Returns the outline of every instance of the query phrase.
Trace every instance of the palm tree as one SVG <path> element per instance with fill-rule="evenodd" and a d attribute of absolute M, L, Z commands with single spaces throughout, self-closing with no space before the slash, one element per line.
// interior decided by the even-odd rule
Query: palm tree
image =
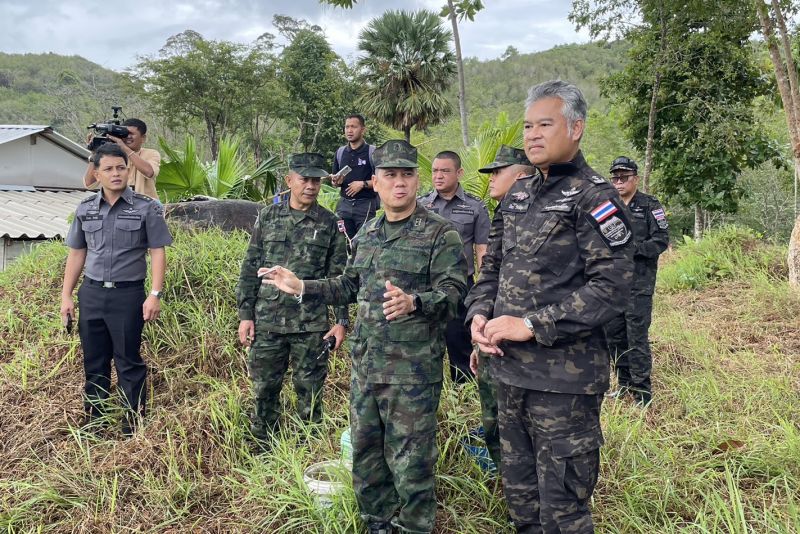
<path fill-rule="evenodd" d="M 179 151 L 169 146 L 163 138 L 158 139 L 163 152 L 167 155 L 167 161 L 162 164 L 156 185 L 160 198 L 167 202 L 182 200 L 199 195 L 218 199 L 231 198 L 242 198 L 259 202 L 269 201 L 277 186 L 277 169 L 280 164 L 278 157 L 272 156 L 265 159 L 257 166 L 245 157 L 240 150 L 240 140 L 236 137 L 225 137 L 220 140 L 217 158 L 214 162 L 202 162 L 196 149 L 196 141 L 190 133 L 185 139 L 183 150 Z"/>
<path fill-rule="evenodd" d="M 433 12 L 423 10 L 415 12 L 388 11 L 372 21 L 360 32 L 358 47 L 364 54 L 357 63 L 363 77 L 363 92 L 358 102 L 365 113 L 396 129 L 403 131 L 408 142 L 412 127 L 422 129 L 439 123 L 451 113 L 452 109 L 445 95 L 456 72 L 455 56 L 449 46 L 452 38 L 451 32 L 442 27 L 440 18 Z"/>

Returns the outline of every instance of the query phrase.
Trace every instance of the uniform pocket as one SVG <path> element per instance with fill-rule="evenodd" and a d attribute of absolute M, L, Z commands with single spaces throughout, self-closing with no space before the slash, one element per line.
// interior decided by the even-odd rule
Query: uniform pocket
<path fill-rule="evenodd" d="M 89 221 L 81 221 L 81 229 L 83 230 L 87 244 L 88 249 L 95 250 L 101 246 L 103 242 L 102 226 L 103 222 L 102 220 L 93 220 Z"/>
<path fill-rule="evenodd" d="M 142 223 L 142 219 L 117 219 L 115 222 L 115 245 L 125 248 L 134 248 L 140 246 L 142 242 L 142 230 L 141 232 Z"/>
<path fill-rule="evenodd" d="M 262 246 L 263 250 L 264 266 L 284 265 L 286 257 L 286 240 L 287 236 L 285 231 L 281 230 L 271 230 L 268 232 L 262 232 Z"/>
<path fill-rule="evenodd" d="M 551 454 L 557 486 L 563 489 L 567 496 L 573 496 L 578 500 L 584 500 L 591 496 L 598 479 L 600 458 L 599 449 L 604 442 L 601 429 L 599 427 L 565 438 L 551 439 Z"/>

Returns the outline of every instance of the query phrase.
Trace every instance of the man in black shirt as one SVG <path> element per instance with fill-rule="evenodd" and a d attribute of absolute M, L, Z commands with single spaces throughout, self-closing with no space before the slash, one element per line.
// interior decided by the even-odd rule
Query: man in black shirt
<path fill-rule="evenodd" d="M 374 170 L 371 155 L 375 148 L 364 141 L 364 134 L 366 130 L 364 117 L 359 114 L 353 114 L 346 117 L 344 131 L 348 143 L 337 150 L 332 167 L 334 174 L 330 177 L 333 185 L 341 188 L 341 198 L 337 208 L 337 214 L 344 222 L 348 238 L 352 239 L 364 223 L 375 216 L 376 211 L 380 204 L 379 198 L 373 189 L 371 180 Z M 339 177 L 335 174 L 347 165 L 352 170 L 344 177 Z"/>

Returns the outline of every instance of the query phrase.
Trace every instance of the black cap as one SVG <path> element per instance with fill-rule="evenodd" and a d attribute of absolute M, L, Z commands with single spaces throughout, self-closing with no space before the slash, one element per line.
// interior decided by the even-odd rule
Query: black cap
<path fill-rule="evenodd" d="M 625 156 L 620 156 L 613 161 L 609 172 L 613 172 L 617 170 L 629 170 L 634 172 L 638 172 L 638 166 L 635 161 Z"/>

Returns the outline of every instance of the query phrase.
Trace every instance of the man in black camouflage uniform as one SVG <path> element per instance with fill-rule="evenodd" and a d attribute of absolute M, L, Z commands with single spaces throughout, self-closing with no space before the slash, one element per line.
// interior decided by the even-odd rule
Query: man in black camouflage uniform
<path fill-rule="evenodd" d="M 648 332 L 651 322 L 653 294 L 655 287 L 659 255 L 665 251 L 669 244 L 668 225 L 664 208 L 656 198 L 638 191 L 639 178 L 637 163 L 630 158 L 623 156 L 614 160 L 610 169 L 611 181 L 630 211 L 635 243 L 634 260 L 635 272 L 628 309 L 607 324 L 606 331 L 612 360 L 618 377 L 619 389 L 606 395 L 610 397 L 618 397 L 629 394 L 642 406 L 648 405 L 652 399 L 651 379 L 652 361 Z"/>
<path fill-rule="evenodd" d="M 237 290 L 237 300 L 240 323 L 238 334 L 241 342 L 249 347 L 248 369 L 253 384 L 255 403 L 251 419 L 251 432 L 258 441 L 266 440 L 277 424 L 280 416 L 280 393 L 284 376 L 291 360 L 293 367 L 292 377 L 297 400 L 297 412 L 303 420 L 317 423 L 322 421 L 322 389 L 327 375 L 328 351 L 323 350 L 323 338 L 335 337 L 337 349 L 344 337 L 348 324 L 347 305 L 335 308 L 337 324 L 330 328 L 327 307 L 320 299 L 307 299 L 302 303 L 268 285 L 262 285 L 258 270 L 264 267 L 279 264 L 290 266 L 301 278 L 312 279 L 341 274 L 347 259 L 344 228 L 334 215 L 317 203 L 322 177 L 329 175 L 323 168 L 324 159 L 320 154 L 304 153 L 291 156 L 289 162 L 290 171 L 285 180 L 291 192 L 288 200 L 267 206 L 259 213 L 241 269 Z"/>
<path fill-rule="evenodd" d="M 301 282 L 291 271 L 280 267 L 266 276 L 266 281 L 291 294 L 338 304 L 358 302 L 358 314 L 353 336 L 350 407 L 353 454 L 353 482 L 358 506 L 371 534 L 387 534 L 392 532 L 429 533 L 435 526 L 434 470 L 438 455 L 436 443 L 436 414 L 443 380 L 444 324 L 455 315 L 466 291 L 465 266 L 462 241 L 450 223 L 415 202 L 419 182 L 416 149 L 403 140 L 389 140 L 372 154 L 377 174 L 372 179 L 385 210 L 384 215 L 368 221 L 355 236 L 352 254 L 343 275 L 332 279 Z"/>
<path fill-rule="evenodd" d="M 481 408 L 481 420 L 484 431 L 484 440 L 490 456 L 497 469 L 501 471 L 501 448 L 499 432 L 496 386 L 491 374 L 491 368 L 489 364 L 490 355 L 482 354 L 476 348 L 470 356 L 470 369 L 477 377 L 478 389 Z M 536 170 L 529 162 L 524 150 L 504 145 L 497 150 L 495 160 L 478 171 L 491 174 L 488 189 L 490 197 L 497 201 L 501 200 L 517 179 L 534 174 Z M 502 226 L 502 215 L 500 210 L 496 210 L 493 217 Z M 494 238 L 490 231 L 489 239 Z"/>
<path fill-rule="evenodd" d="M 628 299 L 633 274 L 632 233 L 625 208 L 612 186 L 589 167 L 578 149 L 586 120 L 586 103 L 579 89 L 564 81 L 549 81 L 531 88 L 526 104 L 524 138 L 526 155 L 542 173 L 517 180 L 498 207 L 503 217 L 494 230 L 479 278 L 467 300 L 473 338 L 482 351 L 492 354 L 492 374 L 497 383 L 504 491 L 518 533 L 590 533 L 594 531 L 589 502 L 599 474 L 599 449 L 603 442 L 599 410 L 609 382 L 608 349 L 602 324 L 623 311 Z"/>

